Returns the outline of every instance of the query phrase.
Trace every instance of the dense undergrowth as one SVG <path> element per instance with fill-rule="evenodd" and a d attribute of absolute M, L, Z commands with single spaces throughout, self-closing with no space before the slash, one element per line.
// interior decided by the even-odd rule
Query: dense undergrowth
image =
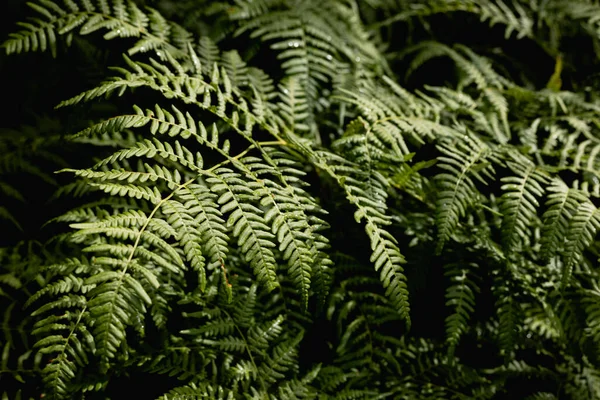
<path fill-rule="evenodd" d="M 0 394 L 2 398 L 103 399 L 161 399 L 600 399 L 600 289 L 598 228 L 600 224 L 600 82 L 595 72 L 600 65 L 600 4 L 583 0 L 430 0 L 184 0 L 36 0 L 27 4 L 13 0 L 2 5 L 3 47 L 0 70 L 4 101 L 0 140 L 0 213 L 3 235 L 0 251 Z"/>

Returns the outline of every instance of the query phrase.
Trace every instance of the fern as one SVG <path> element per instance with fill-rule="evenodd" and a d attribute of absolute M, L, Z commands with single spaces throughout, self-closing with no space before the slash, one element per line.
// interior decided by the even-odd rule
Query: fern
<path fill-rule="evenodd" d="M 600 222 L 597 208 L 589 202 L 586 202 L 581 204 L 573 216 L 567 234 L 567 242 L 565 246 L 564 255 L 565 270 L 563 276 L 564 285 L 570 278 L 573 265 L 581 259 L 581 251 L 590 244 L 594 237 L 597 229 Z"/>
<path fill-rule="evenodd" d="M 86 1 L 80 6 L 74 2 L 68 1 L 64 3 L 64 8 L 52 1 L 44 1 L 37 3 L 30 3 L 30 7 L 42 17 L 33 19 L 32 23 L 22 23 L 23 30 L 17 33 L 12 34 L 10 39 L 3 44 L 8 53 L 19 53 L 23 51 L 45 51 L 49 49 L 53 56 L 57 56 L 57 37 L 66 35 L 66 45 L 71 43 L 75 29 L 81 35 L 91 34 L 99 30 L 107 30 L 104 36 L 105 39 L 136 37 L 140 39 L 127 51 L 130 55 L 140 52 L 155 51 L 160 56 L 162 50 L 181 57 L 188 43 L 189 39 L 183 30 L 174 24 L 169 24 L 156 10 L 142 11 L 133 1 L 117 1 L 111 6 L 107 1 Z"/>
<path fill-rule="evenodd" d="M 446 305 L 454 307 L 454 312 L 446 318 L 446 331 L 450 354 L 453 353 L 462 333 L 466 331 L 469 315 L 474 312 L 475 300 L 474 301 L 475 292 L 479 290 L 475 283 L 473 283 L 468 275 L 469 269 L 458 270 L 456 266 L 448 266 L 445 274 L 451 277 L 452 285 L 446 290 Z M 472 268 L 477 266 L 469 266 Z"/>
<path fill-rule="evenodd" d="M 477 197 L 477 191 L 473 177 L 485 184 L 484 176 L 492 179 L 493 165 L 487 160 L 491 155 L 491 150 L 482 143 L 477 143 L 466 136 L 465 141 L 454 145 L 447 143 L 439 145 L 439 150 L 445 155 L 438 158 L 438 167 L 449 172 L 439 173 L 437 177 L 441 189 L 436 204 L 436 218 L 439 231 L 438 235 L 439 239 L 436 250 L 440 252 L 446 242 L 450 239 L 451 233 L 456 227 L 461 216 L 465 216 L 468 209 Z"/>
<path fill-rule="evenodd" d="M 544 194 L 543 185 L 548 181 L 542 172 L 535 170 L 535 165 L 527 160 L 512 160 L 507 162 L 510 169 L 518 176 L 501 178 L 505 184 L 501 187 L 505 191 L 502 198 L 503 202 L 501 208 L 505 213 L 502 227 L 504 238 L 504 242 L 508 248 L 513 249 L 518 248 L 517 240 L 531 236 L 527 229 L 537 218 L 537 209 L 539 205 L 538 199 Z"/>
<path fill-rule="evenodd" d="M 600 366 L 598 293 L 599 163 L 597 81 L 587 73 L 598 67 L 600 8 L 590 2 L 493 0 L 446 1 L 362 0 L 235 0 L 209 1 L 39 0 L 27 4 L 31 17 L 5 38 L 1 66 L 24 74 L 8 79 L 8 108 L 0 130 L 0 215 L 7 238 L 0 246 L 0 378 L 3 398 L 48 398 L 119 397 L 119 381 L 126 378 L 140 398 L 297 399 L 576 399 L 597 398 Z M 44 109 L 50 91 L 62 99 L 54 110 Z M 43 51 L 66 61 L 55 63 L 48 57 L 16 54 Z M 150 385 L 136 383 L 137 378 L 166 377 Z M 575 53 L 572 42 L 588 47 Z"/>

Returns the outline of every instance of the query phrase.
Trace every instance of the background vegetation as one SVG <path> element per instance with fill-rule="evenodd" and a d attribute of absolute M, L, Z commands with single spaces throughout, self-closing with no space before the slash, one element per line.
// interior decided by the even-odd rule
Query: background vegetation
<path fill-rule="evenodd" d="M 0 54 L 0 78 L 4 96 L 0 134 L 0 242 L 0 394 L 2 398 L 103 399 L 143 399 L 600 399 L 600 244 L 595 236 L 600 223 L 600 105 L 599 101 L 600 5 L 595 1 L 535 0 L 298 0 L 58 0 L 4 1 L 0 6 L 4 54 Z"/>

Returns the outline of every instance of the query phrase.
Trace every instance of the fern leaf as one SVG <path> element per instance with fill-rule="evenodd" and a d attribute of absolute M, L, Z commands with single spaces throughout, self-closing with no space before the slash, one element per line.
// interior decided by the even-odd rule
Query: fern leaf
<path fill-rule="evenodd" d="M 583 251 L 591 244 L 595 237 L 598 228 L 600 228 L 600 211 L 589 201 L 580 204 L 570 222 L 569 228 L 566 234 L 567 241 L 563 255 L 565 263 L 562 282 L 563 287 L 569 283 L 571 277 L 571 273 L 574 266 L 581 261 Z"/>
<path fill-rule="evenodd" d="M 303 335 L 301 332 L 299 335 L 276 346 L 271 353 L 261 365 L 258 372 L 266 382 L 272 383 L 277 380 L 285 377 L 284 373 L 295 365 L 295 358 L 297 355 L 297 347 L 302 339 Z"/>
<path fill-rule="evenodd" d="M 580 203 L 587 199 L 579 191 L 569 188 L 562 180 L 554 179 L 548 189 L 550 193 L 546 204 L 548 208 L 543 216 L 543 226 L 541 240 L 542 247 L 541 251 L 543 259 L 547 260 L 556 254 L 558 250 L 563 248 L 566 240 L 566 235 L 569 228 L 569 222 Z"/>
<path fill-rule="evenodd" d="M 42 371 L 44 382 L 52 397 L 58 399 L 65 399 L 70 397 L 69 382 L 76 377 L 77 371 L 88 364 L 88 353 L 95 351 L 95 340 L 88 331 L 85 324 L 89 318 L 87 308 L 83 307 L 73 312 L 67 312 L 60 316 L 52 315 L 41 320 L 35 324 L 33 334 L 42 335 L 41 339 L 36 342 L 35 346 L 40 354 L 48 354 L 52 357 Z M 70 308 L 73 300 L 81 307 L 81 302 L 70 296 L 65 296 L 60 303 L 55 303 L 55 307 L 63 307 Z M 38 315 L 50 310 L 50 307 L 43 307 L 34 312 Z"/>
<path fill-rule="evenodd" d="M 474 312 L 475 304 L 475 293 L 480 290 L 471 277 L 473 269 L 479 267 L 475 264 L 470 264 L 466 268 L 459 265 L 448 265 L 444 274 L 450 278 L 451 282 L 446 291 L 446 305 L 453 307 L 453 312 L 446 317 L 446 341 L 448 344 L 449 357 L 452 357 L 455 349 L 462 335 L 467 329 L 467 325 L 470 315 Z"/>
<path fill-rule="evenodd" d="M 162 204 L 163 211 L 168 217 L 167 221 L 178 233 L 176 237 L 184 252 L 186 258 L 192 269 L 198 273 L 199 281 L 199 288 L 203 291 L 206 285 L 205 260 L 202 249 L 201 242 L 201 235 L 196 228 L 196 222 L 186 206 L 175 200 L 168 200 Z"/>
<path fill-rule="evenodd" d="M 228 237 L 226 233 L 225 223 L 220 212 L 216 207 L 216 196 L 210 192 L 208 188 L 201 185 L 191 184 L 176 190 L 176 196 L 180 197 L 183 202 L 183 207 L 192 215 L 197 231 L 199 237 L 204 248 L 204 252 L 211 261 L 207 268 L 223 267 L 227 258 L 228 248 Z"/>
<path fill-rule="evenodd" d="M 31 23 L 22 23 L 23 30 L 12 34 L 10 39 L 3 43 L 8 54 L 32 51 L 45 51 L 50 48 L 52 55 L 56 57 L 58 36 L 67 36 L 66 42 L 70 43 L 72 36 L 77 29 L 80 35 L 87 35 L 100 30 L 106 30 L 104 38 L 108 40 L 118 37 L 123 38 L 135 37 L 141 39 L 129 49 L 129 54 L 154 50 L 161 55 L 157 50 L 167 50 L 172 54 L 180 58 L 188 55 L 185 51 L 188 44 L 183 33 L 173 24 L 169 23 L 155 10 L 149 8 L 148 13 L 141 11 L 133 1 L 115 1 L 115 5 L 111 8 L 104 0 L 96 0 L 97 6 L 91 1 L 86 1 L 83 8 L 78 7 L 73 1 L 67 1 L 64 8 L 49 0 L 39 0 L 27 4 L 43 16 L 43 19 L 33 19 Z"/>
<path fill-rule="evenodd" d="M 395 238 L 381 226 L 389 225 L 389 218 L 384 213 L 385 205 L 380 202 L 373 201 L 369 195 L 362 187 L 361 176 L 357 179 L 349 174 L 349 170 L 357 171 L 357 168 L 348 168 L 347 161 L 331 154 L 310 152 L 313 157 L 318 156 L 314 161 L 316 165 L 329 173 L 345 191 L 347 200 L 356 207 L 355 219 L 359 224 L 364 217 L 366 221 L 365 230 L 370 240 L 372 253 L 370 260 L 374 265 L 376 271 L 380 271 L 380 280 L 385 288 L 388 297 L 410 327 L 408 294 L 406 279 L 402 265 L 405 260 L 399 249 Z M 328 165 L 323 159 L 335 160 L 337 165 Z"/>
<path fill-rule="evenodd" d="M 276 274 L 276 261 L 271 248 L 276 245 L 271 241 L 275 238 L 270 232 L 261 210 L 247 201 L 254 199 L 258 200 L 252 190 L 256 185 L 243 180 L 240 175 L 227 168 L 219 168 L 214 171 L 215 176 L 206 179 L 212 191 L 220 196 L 217 200 L 221 213 L 228 216 L 227 225 L 233 229 L 233 236 L 238 238 L 238 242 L 247 261 L 251 264 L 260 283 L 264 285 L 269 291 L 279 286 Z"/>
<path fill-rule="evenodd" d="M 583 301 L 585 305 L 586 318 L 587 330 L 597 348 L 600 348 L 600 309 L 598 299 L 600 295 L 599 289 L 597 285 L 590 290 L 586 290 L 583 295 Z"/>
<path fill-rule="evenodd" d="M 105 371 L 109 368 L 110 360 L 116 356 L 118 350 L 126 335 L 125 331 L 127 326 L 131 324 L 132 319 L 145 313 L 147 305 L 151 305 L 151 299 L 140 282 L 125 271 L 129 264 L 125 262 L 115 263 L 125 269 L 121 271 L 105 271 L 87 278 L 85 284 L 96 284 L 95 288 L 90 291 L 88 305 L 91 318 L 95 320 L 93 331 L 97 347 L 96 352 L 101 359 L 100 368 Z"/>
<path fill-rule="evenodd" d="M 281 100 L 278 106 L 283 119 L 282 124 L 294 134 L 301 136 L 304 132 L 316 129 L 310 126 L 311 122 L 309 118 L 310 117 L 309 106 L 307 102 L 306 94 L 296 78 L 293 77 L 279 85 L 279 96 Z"/>
<path fill-rule="evenodd" d="M 533 30 L 534 22 L 531 17 L 520 3 L 516 2 L 511 2 L 516 11 L 514 11 L 504 2 L 500 0 L 493 2 L 485 0 L 478 0 L 479 12 L 482 21 L 489 21 L 490 26 L 500 23 L 506 26 L 505 31 L 505 39 L 509 38 L 516 31 L 516 37 L 520 39 L 533 36 Z"/>
<path fill-rule="evenodd" d="M 542 172 L 538 170 L 534 164 L 526 160 L 520 160 L 508 161 L 507 165 L 517 176 L 504 177 L 500 180 L 505 184 L 501 187 L 504 192 L 502 196 L 501 211 L 504 217 L 502 224 L 503 241 L 507 249 L 516 249 L 520 241 L 527 240 L 530 236 L 530 227 L 537 216 L 537 210 L 539 207 L 538 199 L 543 196 L 544 192 L 543 185 L 547 184 L 547 178 Z"/>
<path fill-rule="evenodd" d="M 482 143 L 475 141 L 467 136 L 464 141 L 458 142 L 455 146 L 448 143 L 443 143 L 437 146 L 443 156 L 438 157 L 438 167 L 449 172 L 438 174 L 436 178 L 440 186 L 436 208 L 436 220 L 438 227 L 438 242 L 436 250 L 439 254 L 445 243 L 450 239 L 451 235 L 458 223 L 460 217 L 465 216 L 468 208 L 478 200 L 478 192 L 472 177 L 484 183 L 486 182 L 482 175 L 492 179 L 493 167 L 488 159 L 491 154 L 490 149 Z"/>

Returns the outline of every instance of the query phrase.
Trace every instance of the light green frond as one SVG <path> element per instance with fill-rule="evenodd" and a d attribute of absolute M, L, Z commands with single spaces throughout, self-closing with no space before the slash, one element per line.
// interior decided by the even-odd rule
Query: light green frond
<path fill-rule="evenodd" d="M 541 250 L 543 259 L 547 260 L 556 255 L 559 250 L 563 248 L 567 240 L 566 236 L 570 221 L 580 203 L 586 201 L 586 197 L 578 191 L 570 188 L 561 180 L 555 179 L 547 189 L 550 193 L 546 203 L 547 209 L 543 216 L 543 224 L 541 240 Z"/>
<path fill-rule="evenodd" d="M 567 241 L 563 255 L 565 265 L 563 275 L 563 285 L 567 285 L 571 277 L 572 270 L 574 266 L 581 262 L 583 252 L 592 242 L 595 238 L 598 228 L 600 228 L 600 211 L 589 200 L 580 204 L 574 214 L 570 221 L 566 236 Z"/>
<path fill-rule="evenodd" d="M 303 301 L 307 305 L 312 266 L 314 261 L 309 246 L 313 240 L 310 227 L 306 219 L 302 206 L 290 195 L 285 187 L 280 187 L 272 181 L 263 178 L 260 191 L 262 195 L 260 205 L 267 208 L 265 215 L 265 222 L 271 226 L 271 230 L 279 243 L 279 250 L 282 254 L 282 258 L 288 262 L 290 276 L 300 291 Z"/>
<path fill-rule="evenodd" d="M 73 275 L 68 275 L 62 279 L 47 285 L 29 298 L 25 304 L 26 308 L 43 296 L 48 295 L 55 295 L 66 293 L 79 292 L 84 294 L 91 289 L 91 286 L 85 285 L 83 279 Z"/>
<path fill-rule="evenodd" d="M 206 186 L 194 184 L 190 184 L 177 190 L 174 194 L 181 199 L 183 206 L 193 217 L 193 222 L 204 248 L 204 252 L 211 263 L 206 267 L 211 268 L 223 268 L 227 259 L 228 247 L 228 239 L 226 227 L 221 213 L 217 207 L 216 199 L 216 195 L 210 192 Z"/>
<path fill-rule="evenodd" d="M 176 200 L 167 200 L 162 205 L 162 210 L 167 217 L 167 221 L 172 228 L 177 231 L 176 239 L 184 252 L 186 260 L 192 270 L 197 272 L 199 280 L 199 286 L 201 290 L 205 289 L 206 283 L 205 258 L 203 254 L 201 243 L 201 233 L 197 231 L 194 217 L 187 206 Z"/>
<path fill-rule="evenodd" d="M 257 189 L 256 184 L 244 180 L 241 175 L 227 168 L 219 168 L 214 171 L 214 176 L 206 179 L 212 191 L 218 195 L 217 202 L 223 215 L 228 215 L 227 222 L 228 228 L 232 229 L 232 236 L 238 238 L 238 243 L 246 259 L 252 267 L 259 281 L 269 291 L 274 289 L 279 285 L 276 273 L 276 263 L 272 248 L 276 246 L 273 242 L 274 238 L 261 210 L 254 204 L 259 199 L 252 189 Z"/>
<path fill-rule="evenodd" d="M 518 157 L 507 161 L 507 165 L 516 176 L 510 176 L 504 177 L 500 180 L 504 183 L 501 188 L 504 192 L 501 199 L 501 205 L 500 209 L 503 214 L 502 230 L 503 234 L 503 241 L 507 249 L 517 249 L 522 243 L 518 243 L 528 240 L 531 236 L 531 228 L 537 219 L 537 211 L 540 206 L 538 201 L 544 194 L 544 187 L 548 181 L 547 177 L 543 172 L 536 168 L 535 164 L 523 157 Z"/>
<path fill-rule="evenodd" d="M 384 79 L 386 86 L 370 85 L 352 90 L 340 89 L 337 98 L 345 102 L 355 105 L 361 113 L 362 128 L 367 134 L 361 134 L 375 153 L 382 153 L 383 149 L 390 148 L 386 153 L 396 157 L 404 157 L 410 153 L 409 144 L 423 145 L 426 141 L 443 137 L 462 136 L 457 131 L 448 126 L 437 122 L 439 118 L 438 111 L 430 106 L 423 100 L 409 94 L 397 84 L 389 79 Z M 346 141 L 355 141 L 360 140 L 352 134 L 360 131 L 360 122 L 354 122 L 347 126 L 346 138 L 340 138 L 342 144 Z"/>
<path fill-rule="evenodd" d="M 313 271 L 318 282 L 318 286 L 314 289 L 321 302 L 324 301 L 331 279 L 330 269 L 333 263 L 323 250 L 329 247 L 328 241 L 320 232 L 326 229 L 328 225 L 321 217 L 325 212 L 311 195 L 305 191 L 303 187 L 302 178 L 305 174 L 296 160 L 288 154 L 271 148 L 263 148 L 263 155 L 268 162 L 277 168 L 272 170 L 258 163 L 248 165 L 253 169 L 259 171 L 257 175 L 263 185 L 261 192 L 261 206 L 269 207 L 265 215 L 266 221 L 271 224 L 273 233 L 276 235 L 283 258 L 288 261 L 289 271 L 292 281 L 300 292 L 305 307 L 307 306 Z M 278 177 L 277 181 L 267 180 L 267 173 Z M 275 182 L 281 182 L 281 186 Z"/>
<path fill-rule="evenodd" d="M 107 270 L 91 276 L 84 281 L 90 285 L 94 284 L 97 286 L 88 295 L 90 299 L 87 304 L 90 316 L 94 321 L 93 332 L 96 343 L 96 353 L 100 358 L 100 368 L 105 371 L 110 367 L 111 359 L 115 358 L 126 337 L 126 328 L 131 325 L 133 320 L 139 317 L 143 318 L 147 306 L 151 304 L 151 299 L 143 285 L 126 270 L 129 264 L 122 262 L 114 266 L 124 268 L 120 271 Z"/>
<path fill-rule="evenodd" d="M 285 82 L 279 85 L 279 93 L 280 101 L 279 105 L 280 113 L 283 119 L 282 123 L 293 133 L 299 136 L 308 131 L 315 130 L 311 125 L 309 105 L 307 101 L 306 94 L 299 82 L 297 78 L 292 77 Z"/>
<path fill-rule="evenodd" d="M 486 179 L 493 179 L 494 170 L 491 157 L 492 151 L 485 144 L 477 141 L 465 134 L 464 141 L 440 143 L 437 147 L 443 155 L 438 157 L 437 167 L 447 172 L 439 173 L 436 178 L 440 188 L 436 205 L 436 221 L 438 228 L 438 236 L 437 253 L 441 252 L 444 245 L 450 238 L 452 232 L 456 227 L 460 218 L 465 216 L 468 210 L 479 198 L 479 193 L 475 185 L 474 178 L 485 185 Z"/>
<path fill-rule="evenodd" d="M 248 333 L 248 344 L 251 350 L 260 354 L 266 350 L 274 339 L 280 336 L 282 332 L 282 328 L 283 317 L 280 315 L 275 319 L 260 325 L 255 325 L 249 328 Z"/>
<path fill-rule="evenodd" d="M 130 55 L 140 52 L 154 51 L 162 58 L 166 51 L 179 58 L 184 57 L 186 46 L 185 35 L 174 24 L 167 22 L 157 10 L 149 9 L 147 13 L 143 11 L 132 1 L 112 0 L 113 7 L 109 6 L 108 2 L 100 0 L 94 1 L 85 1 L 83 7 L 78 6 L 73 2 L 65 2 L 65 8 L 50 0 L 29 3 L 30 7 L 40 14 L 41 18 L 32 19 L 32 23 L 22 23 L 23 30 L 12 34 L 10 39 L 3 43 L 8 54 L 32 51 L 45 51 L 49 49 L 56 57 L 58 36 L 66 36 L 65 41 L 69 45 L 75 32 L 81 35 L 87 35 L 99 31 L 105 31 L 104 38 L 108 40 L 119 37 L 124 38 L 134 37 L 139 39 L 129 50 Z"/>
<path fill-rule="evenodd" d="M 505 38 L 508 39 L 514 33 L 516 33 L 516 38 L 521 39 L 533 36 L 534 21 L 531 14 L 517 1 L 512 1 L 507 4 L 501 0 L 491 1 L 483 0 L 474 1 L 480 9 L 476 12 L 480 15 L 481 21 L 487 21 L 491 27 L 498 23 L 506 26 L 505 31 Z"/>
<path fill-rule="evenodd" d="M 275 132 L 276 128 L 266 118 L 271 112 L 255 89 L 254 96 L 247 98 L 239 93 L 238 89 L 233 87 L 224 68 L 220 68 L 215 64 L 210 75 L 203 78 L 187 75 L 180 64 L 171 57 L 165 65 L 152 59 L 150 64 L 135 62 L 125 57 L 126 62 L 131 70 L 118 69 L 124 75 L 123 79 L 116 77 L 93 89 L 60 103 L 59 107 L 73 105 L 100 97 L 118 90 L 120 94 L 129 88 L 145 86 L 159 92 L 168 99 L 179 99 L 185 103 L 192 104 L 215 115 L 224 121 L 232 129 L 244 136 L 252 136 L 253 125 L 260 125 L 269 132 Z M 152 133 L 166 133 L 170 136 L 180 135 L 185 139 L 199 131 L 201 137 L 206 138 L 206 129 L 188 113 L 184 113 L 173 107 L 173 114 L 165 108 L 156 106 L 155 110 L 147 110 L 145 114 L 140 108 L 134 107 L 136 114 L 119 116 L 88 128 L 77 134 L 75 138 L 91 134 L 97 135 L 113 131 L 121 131 L 128 128 L 143 126 L 150 123 Z"/>

